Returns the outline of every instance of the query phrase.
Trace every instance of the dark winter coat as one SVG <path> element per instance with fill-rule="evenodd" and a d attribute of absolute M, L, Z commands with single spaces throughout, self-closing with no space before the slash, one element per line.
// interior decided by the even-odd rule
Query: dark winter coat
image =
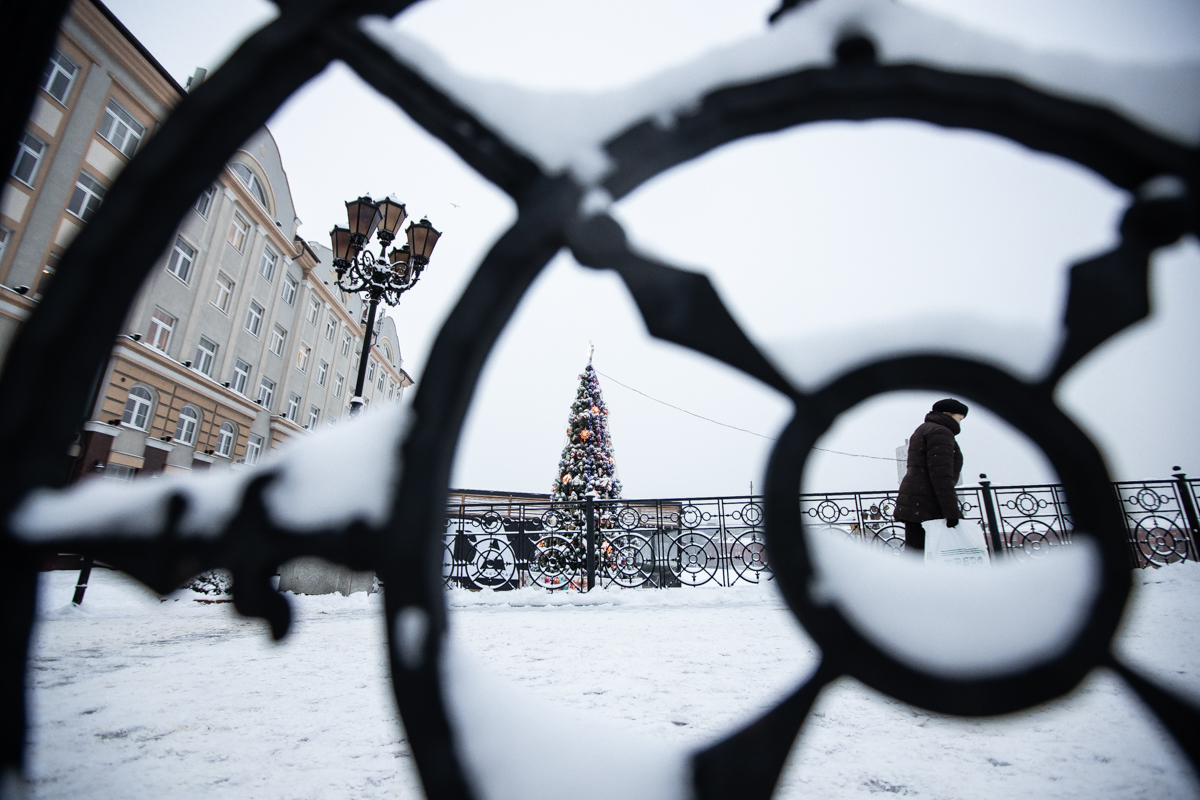
<path fill-rule="evenodd" d="M 910 438 L 907 457 L 907 472 L 900 485 L 894 516 L 897 520 L 915 522 L 937 519 L 958 520 L 960 515 L 955 488 L 963 465 L 963 457 L 955 439 L 960 430 L 959 422 L 944 413 L 931 412 L 925 416 L 925 422 L 916 429 Z"/>

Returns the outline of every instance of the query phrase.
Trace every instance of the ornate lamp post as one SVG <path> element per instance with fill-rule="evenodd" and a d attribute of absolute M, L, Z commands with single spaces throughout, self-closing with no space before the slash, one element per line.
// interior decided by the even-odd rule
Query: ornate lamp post
<path fill-rule="evenodd" d="M 441 234 L 424 218 L 406 229 L 407 243 L 400 248 L 393 248 L 389 257 L 387 250 L 407 216 L 404 204 L 386 198 L 377 202 L 366 196 L 346 203 L 349 228 L 334 227 L 331 236 L 337 287 L 348 293 L 367 293 L 369 308 L 354 393 L 351 399 L 350 416 L 356 416 L 362 409 L 365 377 L 372 344 L 377 307 L 381 300 L 394 307 L 402 295 L 417 283 Z M 380 244 L 379 256 L 374 256 L 366 247 L 373 234 Z"/>

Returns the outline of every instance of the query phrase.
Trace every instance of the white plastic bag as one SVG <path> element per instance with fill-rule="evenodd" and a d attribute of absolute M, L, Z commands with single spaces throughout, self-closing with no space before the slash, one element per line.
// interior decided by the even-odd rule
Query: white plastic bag
<path fill-rule="evenodd" d="M 926 535 L 925 562 L 968 567 L 986 566 L 991 562 L 984 533 L 979 523 L 968 519 L 960 519 L 958 525 L 952 528 L 947 527 L 944 518 L 922 522 Z"/>

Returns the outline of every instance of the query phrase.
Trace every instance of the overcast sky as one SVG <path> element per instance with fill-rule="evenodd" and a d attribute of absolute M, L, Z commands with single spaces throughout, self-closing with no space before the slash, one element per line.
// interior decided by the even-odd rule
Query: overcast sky
<path fill-rule="evenodd" d="M 678 265 L 709 273 L 735 315 L 757 341 L 771 342 L 862 325 L 899 325 L 916 315 L 953 312 L 1045 330 L 1060 317 L 1069 263 L 1109 248 L 1127 197 L 1078 167 L 988 136 L 902 122 L 814 125 L 736 143 L 656 178 L 613 210 L 638 247 Z M 780 395 L 703 356 L 651 339 L 617 277 L 582 269 L 562 253 L 538 280 L 497 345 L 473 402 L 452 482 L 461 487 L 546 492 L 555 473 L 570 402 L 591 341 L 611 417 L 618 467 L 628 497 L 734 494 L 759 485 L 772 441 L 790 414 Z M 343 202 L 360 194 L 394 194 L 445 232 L 426 276 L 395 311 L 406 368 L 418 382 L 432 338 L 483 255 L 516 216 L 513 203 L 339 64 L 295 94 L 268 124 L 279 143 L 305 238 L 326 241 L 329 228 L 344 221 Z M 619 87 L 763 31 L 775 1 L 694 0 L 689 3 L 427 0 L 397 21 L 463 72 L 536 89 L 593 91 Z M 1200 473 L 1200 427 L 1195 416 L 1200 346 L 1200 252 L 1192 238 L 1156 257 L 1152 271 L 1155 317 L 1113 340 L 1069 375 L 1058 400 L 1100 445 L 1118 479 L 1165 477 L 1174 464 Z M 1045 0 L 921 0 L 918 4 L 973 28 L 1039 48 L 1076 51 L 1123 61 L 1200 59 L 1200 3 L 1163 0 L 1049 2 Z M 213 70 L 249 32 L 273 18 L 274 6 L 264 0 L 215 0 L 188 4 L 112 0 L 107 4 L 182 84 L 198 65 Z M 819 454 L 806 481 L 820 491 L 894 488 L 898 477 L 891 457 L 939 394 L 909 393 L 878 398 L 845 415 L 821 446 L 876 458 Z M 968 482 L 984 471 L 1000 483 L 1047 482 L 1054 476 L 1035 449 L 981 408 L 973 408 L 960 437 Z M 665 402 L 760 435 L 713 424 L 652 401 L 616 381 Z"/>

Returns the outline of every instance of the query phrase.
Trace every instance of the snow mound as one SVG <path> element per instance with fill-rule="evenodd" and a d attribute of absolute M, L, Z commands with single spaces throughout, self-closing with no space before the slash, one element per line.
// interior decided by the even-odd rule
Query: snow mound
<path fill-rule="evenodd" d="M 946 678 L 968 679 L 1008 674 L 1055 657 L 1066 650 L 1087 622 L 1089 611 L 1100 587 L 1100 558 L 1095 547 L 1086 536 L 1077 536 L 1070 546 L 1054 548 L 1043 558 L 1020 561 L 1008 557 L 982 569 L 925 564 L 913 556 L 885 553 L 854 542 L 839 532 L 813 531 L 808 538 L 818 573 L 809 591 L 815 603 L 834 604 L 860 632 L 887 653 L 913 667 Z"/>
<path fill-rule="evenodd" d="M 496 608 L 586 606 L 659 607 L 693 607 L 762 606 L 784 608 L 786 604 L 773 581 L 765 581 L 759 584 L 741 584 L 729 587 L 722 587 L 715 584 L 696 587 L 676 587 L 664 589 L 644 588 L 596 587 L 590 592 L 567 590 L 550 591 L 534 586 L 504 591 L 483 590 L 478 592 L 455 588 L 446 591 L 447 604 L 452 608 L 492 607 Z"/>

